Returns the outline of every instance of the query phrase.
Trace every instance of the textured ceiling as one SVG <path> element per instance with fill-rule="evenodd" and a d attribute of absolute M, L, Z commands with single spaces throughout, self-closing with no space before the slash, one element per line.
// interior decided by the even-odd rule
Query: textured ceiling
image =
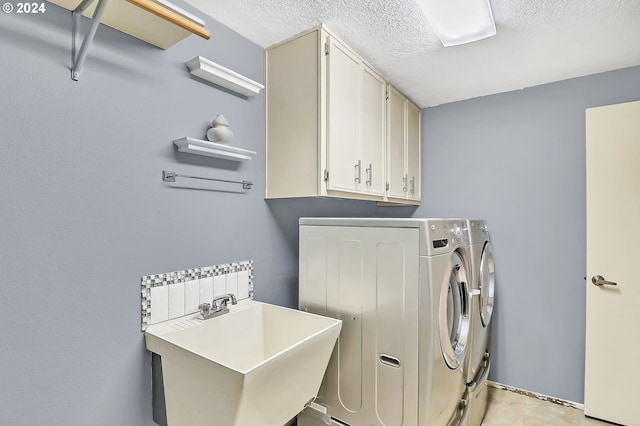
<path fill-rule="evenodd" d="M 471 44 L 444 48 L 415 0 L 186 0 L 191 4 L 262 47 L 267 47 L 322 23 L 342 39 L 371 64 L 389 81 L 423 107 L 441 104 L 640 64 L 640 0 L 490 0 L 497 27 L 497 35 Z"/>

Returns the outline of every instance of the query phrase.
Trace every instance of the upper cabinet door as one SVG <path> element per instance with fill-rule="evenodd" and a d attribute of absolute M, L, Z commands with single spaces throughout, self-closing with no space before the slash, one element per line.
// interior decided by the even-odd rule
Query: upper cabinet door
<path fill-rule="evenodd" d="M 319 116 L 320 112 L 319 72 L 321 60 L 319 49 L 321 42 L 318 31 L 295 38 L 289 42 L 266 51 L 266 85 L 268 89 L 266 96 L 266 199 L 275 198 L 309 196 L 318 195 L 319 179 L 323 173 L 318 145 L 320 130 Z"/>
<path fill-rule="evenodd" d="M 421 122 L 421 109 L 410 101 L 407 101 L 407 170 L 408 180 L 407 184 L 408 198 L 414 200 L 421 200 L 421 190 L 420 186 L 421 178 L 421 148 L 420 144 Z"/>
<path fill-rule="evenodd" d="M 356 55 L 343 45 L 331 37 L 328 37 L 327 76 L 327 157 L 327 166 L 329 173 L 327 189 L 332 190 L 357 191 L 364 185 L 365 168 L 358 154 L 359 126 L 359 103 L 362 74 L 362 63 Z"/>
<path fill-rule="evenodd" d="M 388 116 L 388 154 L 389 158 L 387 179 L 389 184 L 388 196 L 395 198 L 406 198 L 407 192 L 405 166 L 405 97 L 393 87 L 389 85 Z"/>
<path fill-rule="evenodd" d="M 362 69 L 362 82 L 360 99 L 361 105 L 360 112 L 360 148 L 363 173 L 361 191 L 368 193 L 384 196 L 385 186 L 385 132 L 386 82 L 368 66 L 364 65 Z"/>
<path fill-rule="evenodd" d="M 412 204 L 421 200 L 421 155 L 420 151 L 421 116 L 421 110 L 405 96 L 389 84 L 387 111 L 388 132 L 387 147 L 388 163 L 387 181 L 389 185 L 387 197 L 395 201 L 405 199 L 407 203 Z"/>

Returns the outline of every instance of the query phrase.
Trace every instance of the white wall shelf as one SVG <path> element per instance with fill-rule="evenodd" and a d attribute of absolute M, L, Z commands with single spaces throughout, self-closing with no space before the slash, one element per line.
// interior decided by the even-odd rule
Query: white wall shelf
<path fill-rule="evenodd" d="M 216 143 L 188 137 L 173 140 L 179 151 L 187 153 L 213 157 L 235 161 L 242 161 L 251 160 L 252 156 L 256 155 L 256 152 L 223 144 Z"/>
<path fill-rule="evenodd" d="M 186 62 L 191 74 L 205 80 L 228 89 L 234 92 L 242 95 L 248 97 L 258 94 L 265 86 L 218 64 L 200 56 L 197 56 Z"/>

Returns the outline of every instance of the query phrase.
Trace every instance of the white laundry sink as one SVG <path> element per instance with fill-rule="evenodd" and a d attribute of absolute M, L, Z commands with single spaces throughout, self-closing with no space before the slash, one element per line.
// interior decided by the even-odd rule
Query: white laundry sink
<path fill-rule="evenodd" d="M 231 305 L 229 314 L 201 321 L 194 315 L 150 326 L 145 333 L 147 349 L 161 356 L 168 425 L 182 425 L 267 426 L 282 425 L 299 413 L 308 401 L 317 395 L 328 362 L 341 328 L 341 321 L 304 312 L 249 300 L 242 300 L 236 305 Z"/>

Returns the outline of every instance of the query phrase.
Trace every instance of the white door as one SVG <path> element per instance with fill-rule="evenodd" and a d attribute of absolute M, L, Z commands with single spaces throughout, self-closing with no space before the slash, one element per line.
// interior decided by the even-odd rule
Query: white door
<path fill-rule="evenodd" d="M 359 156 L 359 133 L 360 89 L 362 78 L 362 65 L 359 58 L 351 51 L 333 38 L 328 38 L 327 75 L 328 133 L 327 138 L 328 162 L 327 167 L 329 171 L 328 190 L 359 191 L 361 186 L 364 182 L 363 175 L 364 171 L 362 162 Z"/>
<path fill-rule="evenodd" d="M 363 192 L 383 196 L 385 189 L 385 152 L 386 82 L 370 68 L 364 64 L 362 71 L 362 81 L 360 107 L 360 151 L 362 160 L 363 174 L 362 179 L 364 183 L 361 187 Z"/>
<path fill-rule="evenodd" d="M 420 186 L 421 174 L 421 151 L 420 142 L 421 138 L 420 134 L 421 130 L 421 109 L 410 101 L 407 101 L 407 190 L 410 199 L 420 201 L 421 197 L 421 190 Z"/>
<path fill-rule="evenodd" d="M 395 198 L 406 198 L 407 191 L 405 159 L 406 148 L 405 147 L 405 116 L 406 98 L 394 88 L 389 85 L 388 116 L 388 178 L 389 187 L 388 196 Z"/>
<path fill-rule="evenodd" d="M 640 389 L 640 334 L 638 330 L 640 306 L 640 272 L 638 265 L 640 258 L 640 101 L 623 104 L 587 109 L 586 114 L 587 210 L 587 273 L 586 316 L 585 395 L 585 415 L 627 425 L 640 425 Z"/>

